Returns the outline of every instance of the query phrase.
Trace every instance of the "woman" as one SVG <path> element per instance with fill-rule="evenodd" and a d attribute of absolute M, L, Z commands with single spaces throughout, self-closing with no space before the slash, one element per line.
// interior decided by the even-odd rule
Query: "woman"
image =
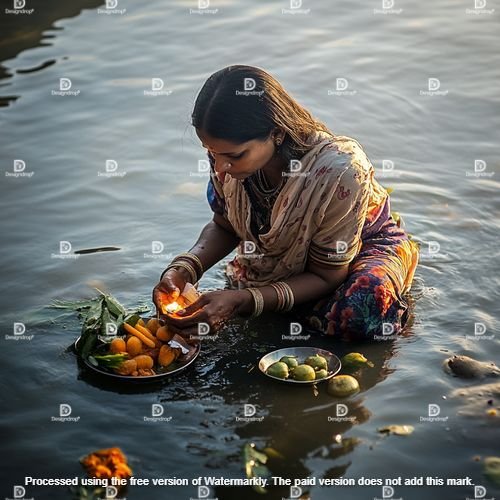
<path fill-rule="evenodd" d="M 316 330 L 346 340 L 376 339 L 388 333 L 399 334 L 406 319 L 408 305 L 403 297 L 410 287 L 418 259 L 418 247 L 391 217 L 388 193 L 375 181 L 373 167 L 358 143 L 351 138 L 334 135 L 286 92 L 277 80 L 260 68 L 235 64 L 216 72 L 206 81 L 197 98 L 192 115 L 192 123 L 203 146 L 208 150 L 211 172 L 207 193 L 213 216 L 190 251 L 175 258 L 163 273 L 153 292 L 153 300 L 158 308 L 177 299 L 187 282 L 196 283 L 205 271 L 221 260 L 238 246 L 238 255 L 227 265 L 226 274 L 233 289 L 205 293 L 193 304 L 178 313 L 178 318 L 167 317 L 168 323 L 188 335 L 198 332 L 198 323 L 208 323 L 213 333 L 233 316 L 257 316 L 266 311 L 290 311 Z"/>

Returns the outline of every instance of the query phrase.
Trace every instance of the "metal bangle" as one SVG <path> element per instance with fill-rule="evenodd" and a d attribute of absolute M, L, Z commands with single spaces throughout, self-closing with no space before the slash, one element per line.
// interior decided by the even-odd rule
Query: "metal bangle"
<path fill-rule="evenodd" d="M 264 301 L 262 293 L 258 288 L 247 288 L 248 291 L 252 294 L 254 301 L 254 310 L 251 317 L 256 317 L 261 315 L 263 311 L 264 307 Z"/>
<path fill-rule="evenodd" d="M 189 263 L 182 261 L 178 261 L 176 262 L 172 262 L 163 272 L 160 279 L 161 280 L 166 272 L 171 269 L 181 268 L 187 271 L 191 279 L 191 283 L 194 284 L 197 282 L 197 277 L 196 272 L 193 266 L 192 267 Z"/>
<path fill-rule="evenodd" d="M 175 256 L 174 261 L 178 260 L 179 259 L 186 259 L 191 262 L 197 266 L 197 274 L 198 280 L 200 279 L 204 272 L 203 265 L 201 261 L 197 255 L 191 252 L 180 253 L 176 258 Z"/>

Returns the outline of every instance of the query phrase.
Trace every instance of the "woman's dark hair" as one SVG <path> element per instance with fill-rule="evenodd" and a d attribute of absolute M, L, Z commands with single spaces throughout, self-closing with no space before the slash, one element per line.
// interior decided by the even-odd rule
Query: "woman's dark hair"
<path fill-rule="evenodd" d="M 294 99 L 290 96 L 276 79 L 265 71 L 257 67 L 242 65 L 232 65 L 218 71 L 209 77 L 197 96 L 191 118 L 193 126 L 213 137 L 238 144 L 252 140 L 265 140 L 277 126 L 286 132 L 283 143 L 276 151 L 288 164 L 291 159 L 302 157 L 312 146 L 306 142 L 308 137 L 318 129 L 332 134 L 326 126 L 316 119 Z M 245 90 L 244 82 L 250 83 L 251 90 Z"/>

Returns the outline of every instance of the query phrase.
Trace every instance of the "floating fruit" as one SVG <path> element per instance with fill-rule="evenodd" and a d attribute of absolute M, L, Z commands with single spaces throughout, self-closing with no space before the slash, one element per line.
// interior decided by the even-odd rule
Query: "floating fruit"
<path fill-rule="evenodd" d="M 305 361 L 305 364 L 310 366 L 314 369 L 317 370 L 321 370 L 325 369 L 325 371 L 328 367 L 328 363 L 326 359 L 318 354 L 315 354 L 315 355 L 307 357 Z"/>
<path fill-rule="evenodd" d="M 338 375 L 329 380 L 327 391 L 330 395 L 338 397 L 346 397 L 355 393 L 359 391 L 359 384 L 357 380 L 353 377 L 349 375 Z"/>
<path fill-rule="evenodd" d="M 328 376 L 328 371 L 325 369 L 321 369 L 316 372 L 316 379 L 318 380 L 324 378 Z"/>
<path fill-rule="evenodd" d="M 375 365 L 366 358 L 363 354 L 355 352 L 351 353 L 347 354 L 341 359 L 342 368 L 348 370 L 356 370 L 365 366 L 372 367 Z"/>
<path fill-rule="evenodd" d="M 287 368 L 292 369 L 298 366 L 299 362 L 298 364 L 297 357 L 295 356 L 283 356 L 279 361 L 284 363 L 289 367 Z"/>
<path fill-rule="evenodd" d="M 314 381 L 316 378 L 316 373 L 313 367 L 308 364 L 301 364 L 294 368 L 292 375 L 295 380 L 300 381 Z"/>
<path fill-rule="evenodd" d="M 266 371 L 266 375 L 267 374 L 274 377 L 282 379 L 286 379 L 289 375 L 289 371 L 288 366 L 285 362 L 279 361 L 270 365 Z"/>

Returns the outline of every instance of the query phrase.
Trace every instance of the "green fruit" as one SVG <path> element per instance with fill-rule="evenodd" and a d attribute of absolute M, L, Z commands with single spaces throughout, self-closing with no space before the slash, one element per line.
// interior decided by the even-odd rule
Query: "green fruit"
<path fill-rule="evenodd" d="M 292 369 L 298 366 L 299 363 L 298 362 L 296 356 L 283 356 L 279 361 L 284 363 L 287 365 L 289 369 Z"/>
<path fill-rule="evenodd" d="M 334 377 L 329 381 L 327 391 L 330 395 L 338 397 L 346 397 L 351 395 L 359 391 L 359 384 L 357 380 L 353 377 L 349 375 L 339 375 Z"/>
<path fill-rule="evenodd" d="M 266 371 L 266 374 L 277 378 L 284 379 L 288 378 L 289 374 L 289 372 L 287 364 L 283 362 L 275 362 L 268 367 Z"/>
<path fill-rule="evenodd" d="M 302 381 L 314 381 L 316 378 L 316 374 L 314 369 L 309 365 L 305 364 L 301 364 L 294 368 L 292 375 L 295 380 Z"/>
<path fill-rule="evenodd" d="M 363 354 L 355 352 L 347 354 L 341 359 L 342 366 L 344 369 L 353 370 L 366 366 L 370 367 L 374 367 L 373 363 L 368 360 Z"/>
<path fill-rule="evenodd" d="M 326 359 L 322 356 L 321 356 L 317 354 L 316 355 L 310 356 L 305 360 L 305 364 L 310 366 L 314 368 L 316 370 L 326 370 L 328 367 L 328 363 Z"/>
<path fill-rule="evenodd" d="M 321 369 L 316 372 L 316 379 L 322 379 L 328 376 L 328 371 L 324 369 Z"/>

